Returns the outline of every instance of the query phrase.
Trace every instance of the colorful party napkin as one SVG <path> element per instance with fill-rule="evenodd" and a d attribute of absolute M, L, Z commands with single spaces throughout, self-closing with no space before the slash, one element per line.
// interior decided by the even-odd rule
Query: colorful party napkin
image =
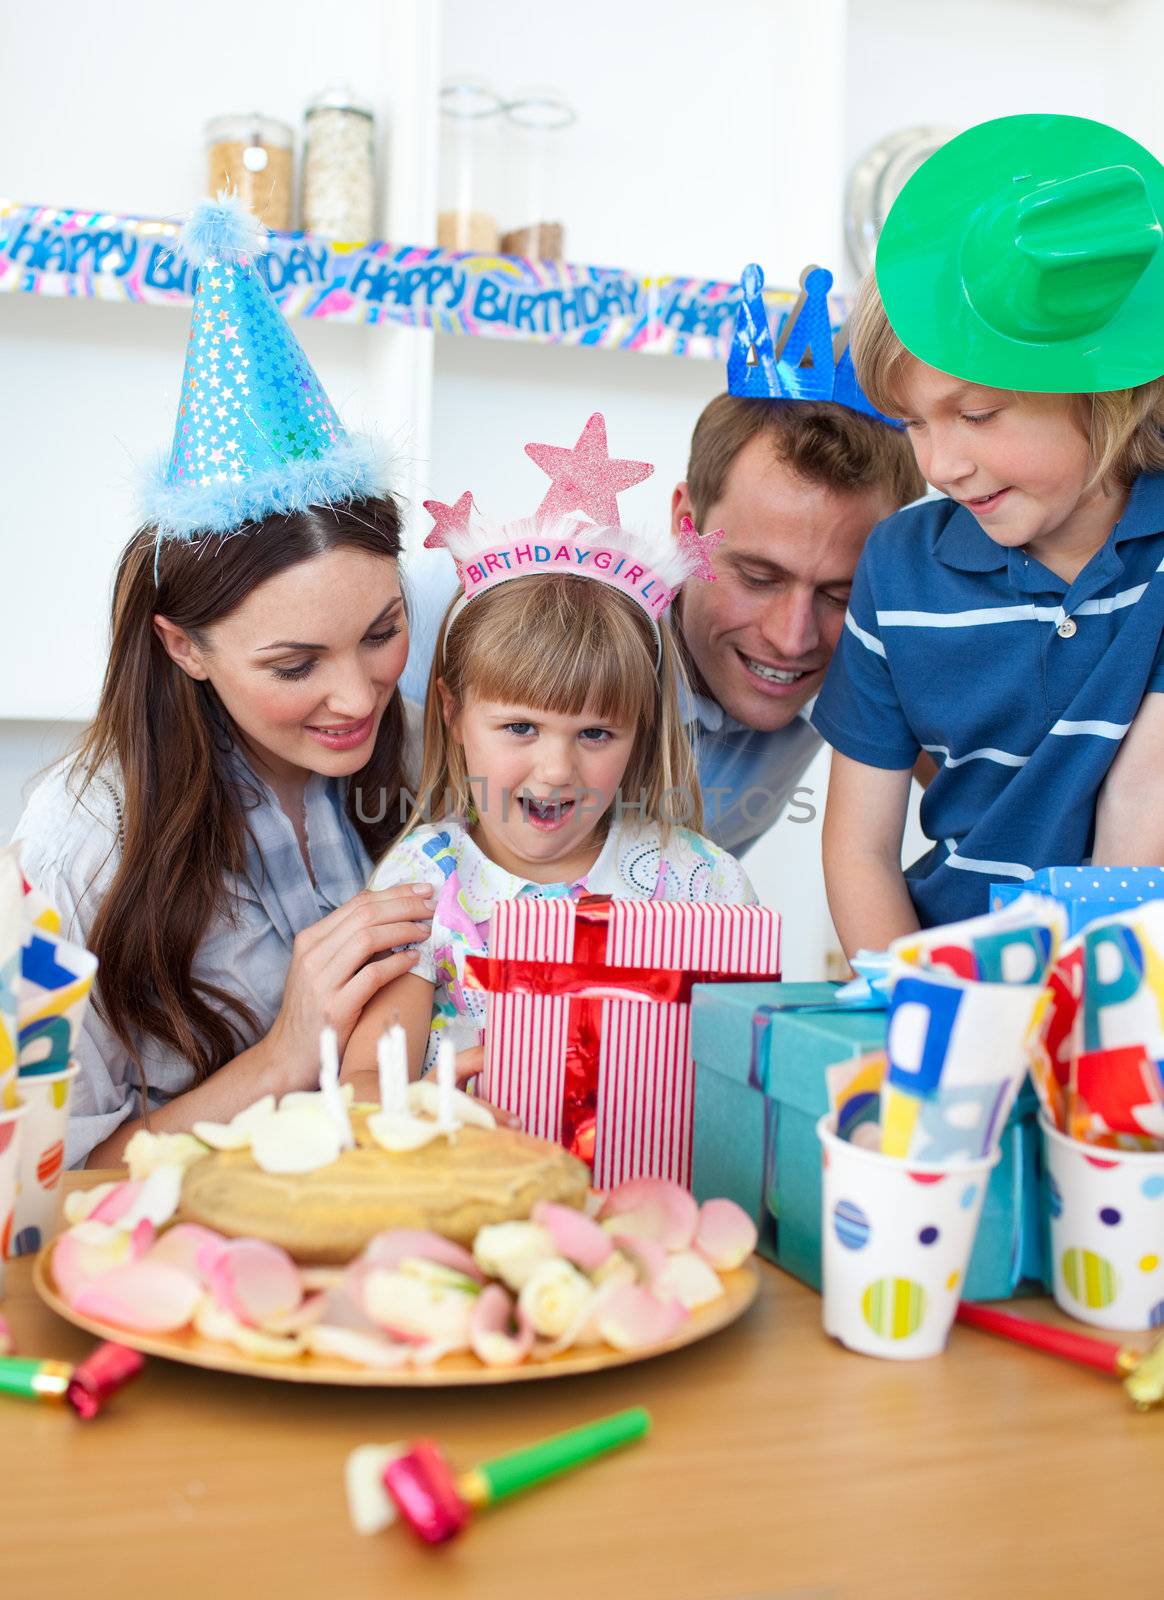
<path fill-rule="evenodd" d="M 1049 1004 L 1040 1032 L 1032 1076 L 1048 1117 L 1059 1129 L 1084 1142 L 1129 1149 L 1164 1149 L 1164 901 L 1156 900 L 1116 916 L 1095 921 L 1064 945 L 1049 979 Z"/>

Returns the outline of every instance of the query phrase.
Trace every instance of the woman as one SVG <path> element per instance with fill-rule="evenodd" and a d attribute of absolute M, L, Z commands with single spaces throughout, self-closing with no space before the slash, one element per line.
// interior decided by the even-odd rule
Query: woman
<path fill-rule="evenodd" d="M 406 762 L 405 710 L 397 686 L 409 643 L 399 571 L 400 522 L 367 450 L 344 432 L 304 355 L 252 267 L 262 241 L 234 202 L 196 212 L 183 243 L 200 271 L 174 449 L 146 497 L 148 524 L 125 547 L 115 580 L 110 657 L 96 717 L 75 759 L 56 768 L 34 794 L 16 830 L 25 874 L 60 907 L 66 935 L 94 950 L 100 962 L 94 1000 L 80 1041 L 67 1155 L 71 1164 L 111 1165 L 145 1119 L 153 1132 L 188 1130 L 197 1119 L 223 1121 L 261 1095 L 315 1086 L 322 1026 L 336 1027 L 342 1048 L 366 1001 L 416 959 L 398 948 L 428 935 L 431 907 L 422 887 L 363 892 L 370 865 L 398 828 Z"/>

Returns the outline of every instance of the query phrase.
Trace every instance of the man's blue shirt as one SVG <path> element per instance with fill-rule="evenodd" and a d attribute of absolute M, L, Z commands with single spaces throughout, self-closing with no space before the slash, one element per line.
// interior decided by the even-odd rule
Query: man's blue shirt
<path fill-rule="evenodd" d="M 1026 880 L 1041 866 L 1084 863 L 1091 852 L 1097 794 L 1146 692 L 1164 692 L 1164 477 L 1143 475 L 1133 485 L 1124 513 L 1103 545 L 1070 585 L 1021 549 L 1008 549 L 992 541 L 967 509 L 948 499 L 927 500 L 898 513 L 874 529 L 858 566 L 843 634 L 813 713 L 813 724 L 832 746 L 859 763 L 887 769 L 909 769 L 924 748 L 939 768 L 922 801 L 920 821 L 934 848 L 906 871 L 908 887 L 923 927 L 986 911 L 991 880 Z"/>

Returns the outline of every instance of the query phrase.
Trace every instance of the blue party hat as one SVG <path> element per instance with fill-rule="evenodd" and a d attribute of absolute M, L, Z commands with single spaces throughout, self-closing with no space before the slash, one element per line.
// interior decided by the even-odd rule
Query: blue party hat
<path fill-rule="evenodd" d="M 827 298 L 834 279 L 827 269 L 809 265 L 801 275 L 801 294 L 784 323 L 778 347 L 773 340 L 762 295 L 764 279 L 762 269 L 754 262 L 745 268 L 741 282 L 741 297 L 735 332 L 727 363 L 728 392 L 741 397 L 791 401 L 825 401 L 837 403 L 899 429 L 901 424 L 880 412 L 865 396 L 857 380 L 844 327 L 833 339 Z"/>
<path fill-rule="evenodd" d="M 151 471 L 142 496 L 143 519 L 156 527 L 159 537 L 184 539 L 237 529 L 271 515 L 370 497 L 383 490 L 384 471 L 373 443 L 347 435 L 308 359 L 254 266 L 266 245 L 265 232 L 235 197 L 223 197 L 197 207 L 181 235 L 180 250 L 197 268 L 193 314 L 172 449 Z"/>

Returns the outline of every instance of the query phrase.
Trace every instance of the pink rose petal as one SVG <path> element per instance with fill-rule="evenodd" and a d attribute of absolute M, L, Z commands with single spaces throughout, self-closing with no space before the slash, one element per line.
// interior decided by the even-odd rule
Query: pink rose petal
<path fill-rule="evenodd" d="M 469 1342 L 474 1352 L 486 1366 L 505 1367 L 518 1365 L 530 1354 L 534 1343 L 534 1330 L 528 1319 L 505 1289 L 499 1284 L 489 1284 L 477 1298 L 469 1323 Z"/>
<path fill-rule="evenodd" d="M 355 1265 L 359 1267 L 371 1266 L 393 1271 L 406 1259 L 421 1259 L 449 1267 L 483 1284 L 487 1279 L 468 1250 L 433 1232 L 409 1229 L 385 1230 L 371 1239 Z"/>
<path fill-rule="evenodd" d="M 147 1224 L 149 1238 L 140 1228 L 132 1236 L 109 1225 L 87 1219 L 60 1235 L 53 1248 L 52 1263 L 54 1280 L 62 1296 L 71 1303 L 82 1288 L 110 1272 L 140 1258 L 148 1248 L 153 1236 Z"/>
<path fill-rule="evenodd" d="M 598 1328 L 606 1342 L 616 1349 L 625 1350 L 641 1349 L 661 1343 L 671 1337 L 686 1320 L 687 1312 L 677 1300 L 662 1302 L 646 1290 L 634 1285 L 619 1285 L 604 1306 L 598 1320 Z"/>
<path fill-rule="evenodd" d="M 119 1221 L 130 1209 L 139 1198 L 142 1188 L 142 1183 L 127 1181 L 115 1184 L 101 1199 L 89 1214 L 86 1220 L 101 1222 L 112 1225 Z"/>
<path fill-rule="evenodd" d="M 242 1238 L 230 1241 L 222 1251 L 210 1261 L 206 1273 L 208 1285 L 217 1303 L 239 1320 L 253 1327 L 265 1327 L 269 1320 L 284 1319 L 300 1305 L 303 1285 L 293 1259 L 278 1246 L 258 1239 Z M 209 1247 L 204 1247 L 206 1255 L 210 1255 Z"/>
<path fill-rule="evenodd" d="M 189 1323 L 202 1296 L 202 1286 L 197 1278 L 168 1263 L 140 1260 L 115 1268 L 93 1282 L 82 1286 L 72 1302 L 74 1310 L 81 1314 L 126 1330 L 144 1333 L 176 1331 Z"/>
<path fill-rule="evenodd" d="M 659 1240 L 644 1236 L 625 1235 L 617 1232 L 613 1237 L 613 1242 L 634 1267 L 640 1283 L 650 1287 L 663 1270 L 669 1257 L 665 1247 Z"/>
<path fill-rule="evenodd" d="M 699 1208 L 692 1195 L 680 1186 L 664 1179 L 640 1178 L 624 1183 L 606 1197 L 600 1216 L 604 1224 L 617 1219 L 618 1227 L 610 1231 L 657 1239 L 669 1250 L 683 1250 L 689 1248 L 696 1232 Z"/>
<path fill-rule="evenodd" d="M 723 1198 L 707 1200 L 700 1209 L 694 1244 L 699 1253 L 718 1271 L 728 1271 L 739 1267 L 754 1251 L 758 1237 L 756 1225 L 748 1214 L 733 1201 Z"/>
<path fill-rule="evenodd" d="M 192 1223 L 177 1223 L 158 1237 L 150 1252 L 150 1260 L 165 1261 L 200 1278 L 202 1282 L 207 1283 L 206 1265 L 220 1256 L 228 1243 L 225 1237 L 201 1225 Z"/>
<path fill-rule="evenodd" d="M 552 1202 L 542 1201 L 535 1205 L 532 1212 L 532 1220 L 546 1228 L 552 1237 L 557 1253 L 586 1272 L 595 1271 L 610 1257 L 613 1247 L 610 1238 L 598 1224 L 579 1210 Z"/>

